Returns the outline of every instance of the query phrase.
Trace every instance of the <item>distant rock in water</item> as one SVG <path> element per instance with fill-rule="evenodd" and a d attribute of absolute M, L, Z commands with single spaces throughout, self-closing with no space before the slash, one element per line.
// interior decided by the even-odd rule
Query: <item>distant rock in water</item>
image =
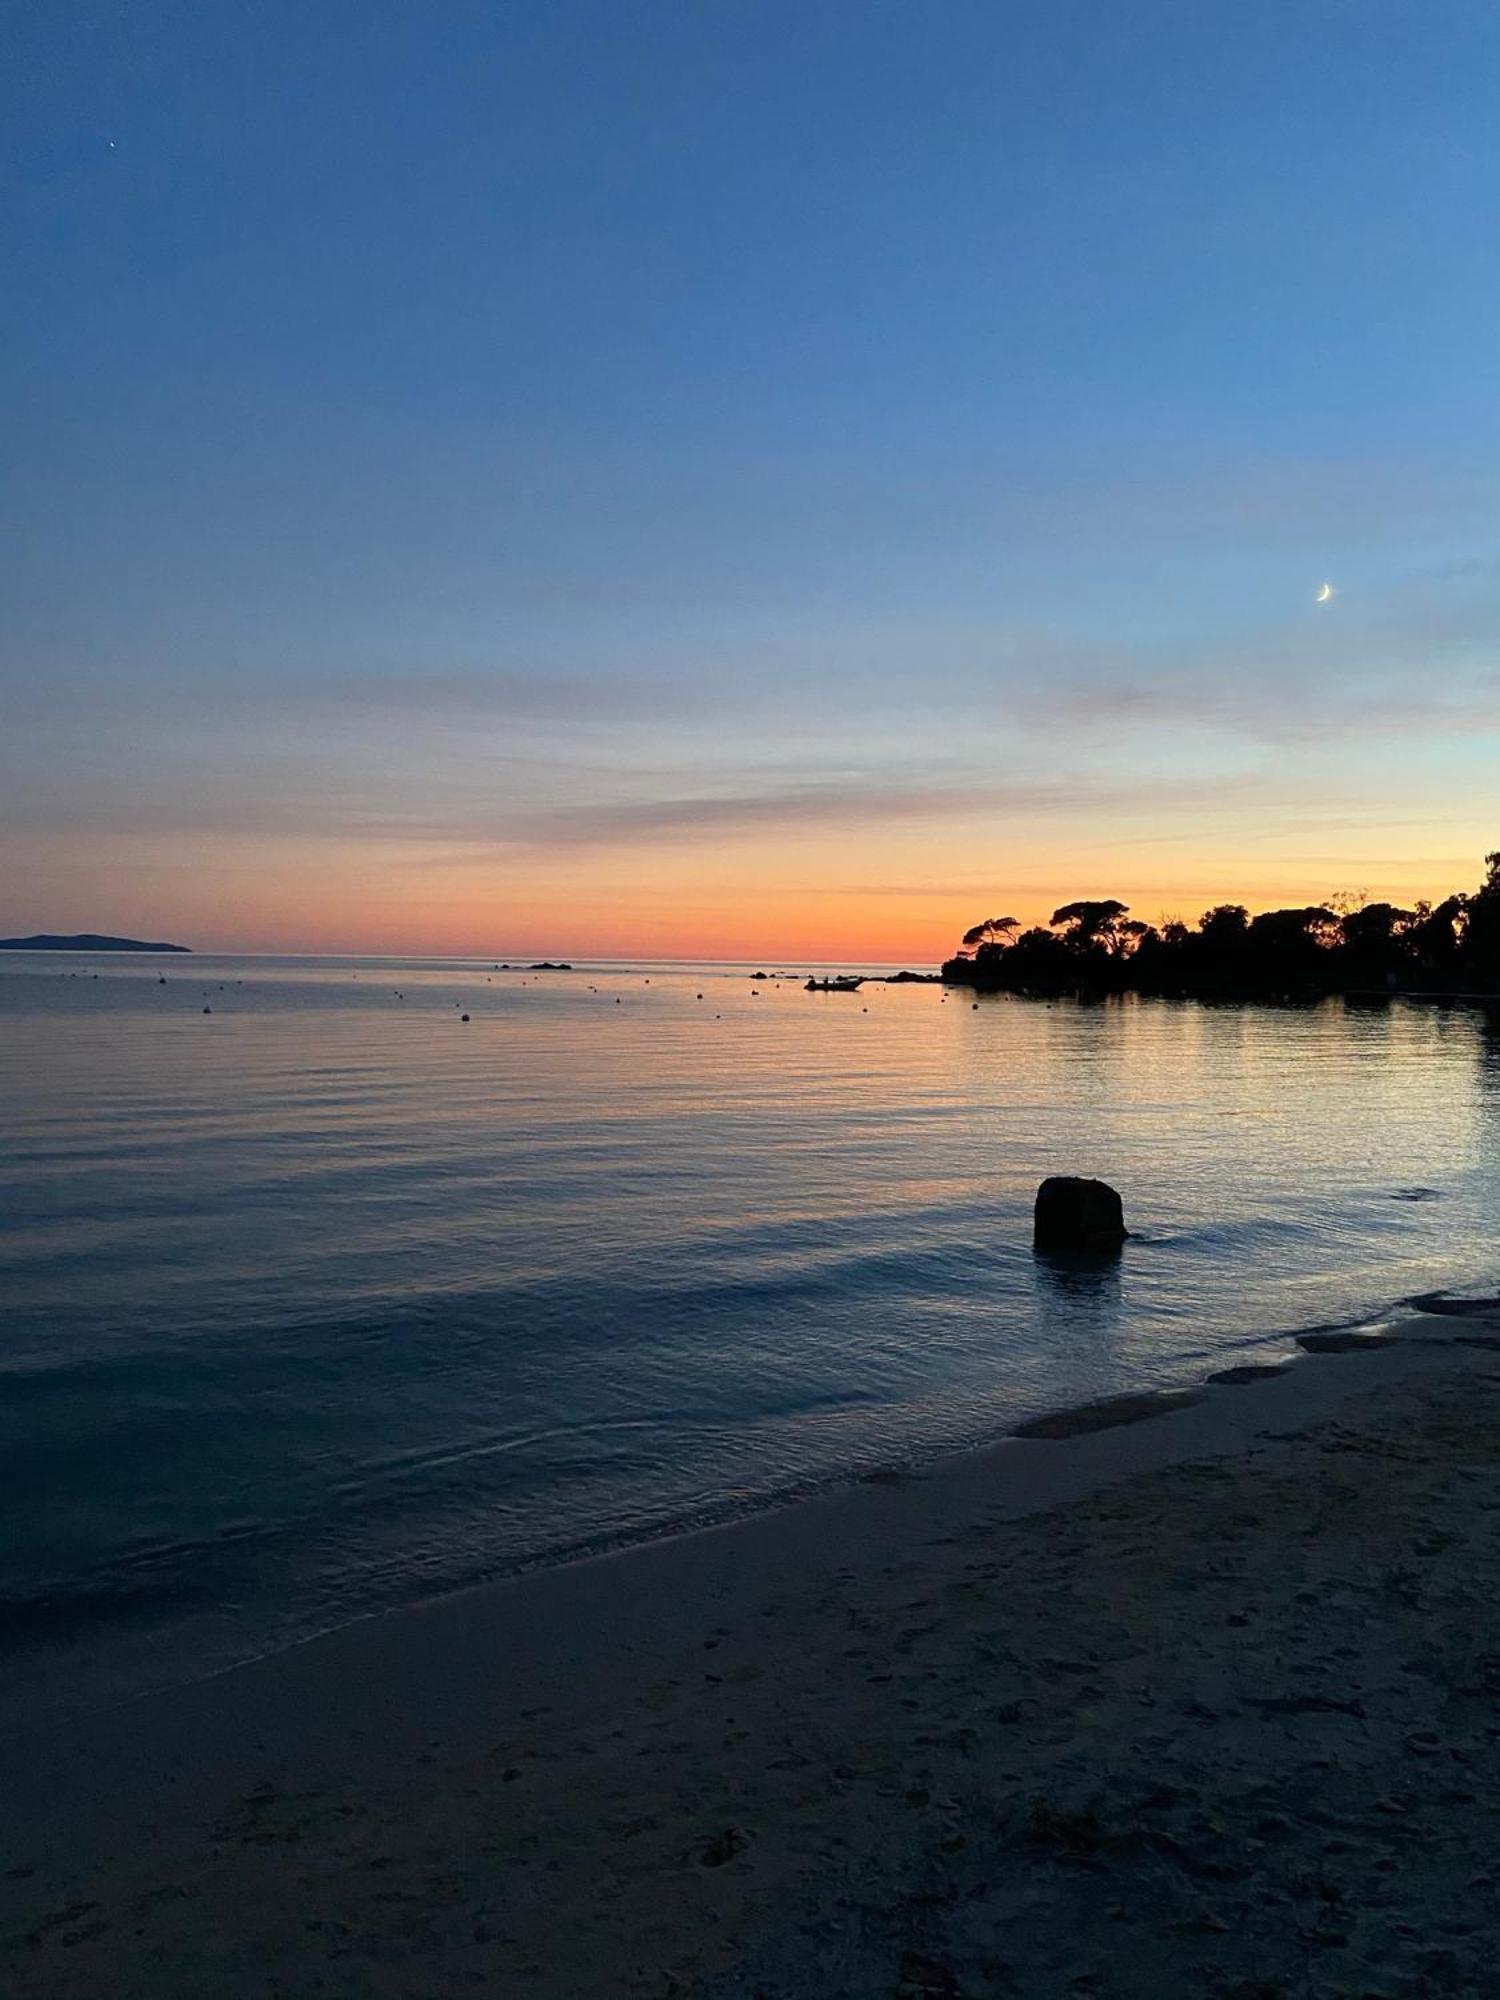
<path fill-rule="evenodd" d="M 58 935 L 52 934 L 38 934 L 29 937 L 0 939 L 0 949 L 45 951 L 142 952 L 188 954 L 192 948 L 170 943 L 143 941 L 127 938 L 95 934 Z"/>
<path fill-rule="evenodd" d="M 905 969 L 888 976 L 882 983 L 891 984 L 911 984 L 915 983 L 934 984 L 944 984 L 941 973 L 926 973 Z"/>
<path fill-rule="evenodd" d="M 1121 1197 L 1115 1189 L 1100 1180 L 1056 1175 L 1043 1181 L 1037 1193 L 1034 1215 L 1034 1248 L 1044 1251 L 1103 1253 L 1117 1250 L 1127 1237 Z"/>
<path fill-rule="evenodd" d="M 547 970 L 557 970 L 570 971 L 574 968 L 570 962 L 560 962 L 542 961 L 531 964 L 528 969 L 532 971 Z"/>

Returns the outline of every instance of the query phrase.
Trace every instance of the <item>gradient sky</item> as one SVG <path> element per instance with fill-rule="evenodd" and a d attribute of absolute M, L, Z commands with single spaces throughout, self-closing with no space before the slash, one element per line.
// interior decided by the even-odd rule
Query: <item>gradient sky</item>
<path fill-rule="evenodd" d="M 12 1 L 0 17 L 4 577 L 0 602 L 0 931 L 101 928 L 222 948 L 937 959 L 976 918 L 1108 893 L 1151 920 L 1232 896 L 1258 907 L 1356 889 L 1403 899 L 1475 884 L 1500 834 L 1500 150 L 1494 141 L 1500 14 L 1487 0 L 1000 0 L 273 4 Z"/>

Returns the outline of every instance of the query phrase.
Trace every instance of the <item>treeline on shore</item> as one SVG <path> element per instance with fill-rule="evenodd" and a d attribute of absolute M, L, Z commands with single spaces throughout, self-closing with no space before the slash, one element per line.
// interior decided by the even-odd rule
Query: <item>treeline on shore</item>
<path fill-rule="evenodd" d="M 965 932 L 959 952 L 941 968 L 944 980 L 982 990 L 1124 992 L 1232 997 L 1306 997 L 1339 992 L 1417 992 L 1500 996 L 1500 850 L 1485 856 L 1486 876 L 1480 888 L 1409 908 L 1351 897 L 1334 899 L 1334 904 L 1268 911 L 1253 916 L 1240 904 L 1222 904 L 1204 913 L 1196 925 L 1170 919 L 1155 926 L 1132 919 L 1127 905 L 1110 899 L 1067 903 L 1054 912 L 1048 925 L 1025 929 L 1012 917 L 986 919 Z"/>

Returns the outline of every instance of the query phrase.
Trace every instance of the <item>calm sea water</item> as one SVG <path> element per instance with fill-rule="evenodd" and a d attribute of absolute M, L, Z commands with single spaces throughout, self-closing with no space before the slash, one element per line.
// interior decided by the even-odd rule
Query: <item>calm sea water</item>
<path fill-rule="evenodd" d="M 1284 1010 L 1128 1001 L 1090 1007 L 874 986 L 852 999 L 747 979 L 748 968 L 639 966 L 526 976 L 472 963 L 50 956 L 0 954 L 0 1714 L 68 1708 L 193 1676 L 368 1613 L 500 1572 L 760 1506 L 789 1491 L 979 1441 L 1027 1414 L 1136 1386 L 1192 1380 L 1230 1356 L 1279 1351 L 1307 1323 L 1373 1314 L 1421 1288 L 1491 1286 L 1500 1266 L 1500 1031 L 1478 1011 L 1402 1005 Z M 1032 1258 L 1028 1211 L 1038 1178 L 1053 1170 L 1103 1174 L 1122 1188 L 1135 1236 L 1116 1270 L 1060 1272 Z"/>

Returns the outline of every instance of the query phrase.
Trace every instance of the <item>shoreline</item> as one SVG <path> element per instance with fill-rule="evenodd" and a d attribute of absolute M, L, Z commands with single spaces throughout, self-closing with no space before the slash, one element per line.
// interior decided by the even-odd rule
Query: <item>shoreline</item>
<path fill-rule="evenodd" d="M 861 1469 L 841 1469 L 795 1481 L 745 1502 L 728 1501 L 669 1519 L 635 1535 L 591 1540 L 544 1551 L 438 1592 L 401 1599 L 239 1658 L 147 1686 L 133 1685 L 113 1699 L 101 1693 L 38 1712 L 0 1715 L 0 1760 L 7 1741 L 26 1730 L 67 1728 L 145 1704 L 157 1703 L 373 1625 L 532 1578 L 619 1558 L 687 1538 L 748 1525 L 867 1484 L 893 1483 L 926 1476 L 944 1465 L 996 1449 L 1013 1439 L 1048 1439 L 1071 1436 L 1075 1429 L 1106 1429 L 1148 1417 L 1175 1404 L 1199 1400 L 1207 1387 L 1238 1384 L 1285 1371 L 1311 1353 L 1342 1350 L 1321 1345 L 1325 1337 L 1374 1336 L 1405 1313 L 1463 1314 L 1471 1308 L 1500 1311 L 1500 1298 L 1471 1300 L 1435 1290 L 1387 1301 L 1342 1318 L 1247 1336 L 1226 1344 L 1211 1358 L 1222 1359 L 1279 1345 L 1288 1350 L 1277 1360 L 1234 1363 L 1175 1382 L 1124 1390 L 1105 1398 L 1045 1408 L 992 1428 L 968 1441 L 919 1448 Z M 1206 1365 L 1211 1357 L 1207 1350 L 1195 1357 Z"/>
<path fill-rule="evenodd" d="M 944 1734 L 985 1733 L 994 1709 L 967 1655 L 914 1680 L 903 1663 L 920 1647 L 945 1647 L 984 1597 L 1020 1631 L 1068 1621 L 1067 1599 L 996 1587 L 1071 1520 L 1127 1514 L 1153 1488 L 1200 1488 L 1208 1474 L 1255 1489 L 1282 1459 L 1321 1458 L 1307 1438 L 1332 1425 L 1351 1437 L 1380 1399 L 1415 1410 L 1500 1372 L 1500 1306 L 1477 1300 L 1467 1312 L 1425 1311 L 1268 1373 L 1243 1373 L 1104 1426 L 1087 1420 L 1049 1438 L 1008 1438 L 912 1470 L 879 1474 L 761 1514 L 508 1579 L 372 1618 L 166 1694 L 0 1737 L 8 1812 L 0 1871 L 0 1959 L 18 1993 L 428 1993 L 468 1990 L 470 1971 L 541 1994 L 737 1992 L 715 1956 L 727 1936 L 774 1951 L 758 1910 L 765 1895 L 821 1895 L 791 1851 L 814 1830 L 829 1846 L 813 1875 L 859 1856 L 877 1880 L 919 1832 L 922 1812 L 879 1786 L 854 1817 L 846 1794 L 872 1769 L 929 1767 Z M 509 1857 L 464 1939 L 405 1943 L 390 1961 L 378 1915 L 398 1880 L 403 1924 L 428 1904 L 473 1915 L 474 1814 L 489 1852 Z M 761 1754 L 793 1719 L 848 1742 L 792 1813 L 778 1759 Z M 646 1934 L 677 1987 L 590 1971 L 576 1956 L 578 1927 L 595 1925 L 628 1955 Z M 832 1934 L 777 1976 L 827 1990 Z M 1004 1787 L 1042 1753 L 1017 1743 L 992 1775 Z M 303 1908 L 312 1931 L 271 1940 L 280 1907 Z M 538 1901 L 535 1855 L 552 1847 L 542 1870 L 559 1878 Z M 1194 1599 L 1154 1600 L 1149 1627 Z M 1040 1699 L 1045 1690 L 1027 1683 L 1004 1709 Z M 220 1961 L 226 1926 L 244 1960 Z M 682 1893 L 688 1915 L 650 1913 Z M 1085 1671 L 1105 1676 L 1107 1647 Z M 276 1964 L 279 1989 L 254 1968 Z"/>
<path fill-rule="evenodd" d="M 677 1544 L 758 1527 L 789 1513 L 839 1502 L 866 1487 L 896 1487 L 943 1474 L 998 1453 L 1014 1442 L 1059 1441 L 1129 1426 L 1200 1403 L 1208 1390 L 1249 1384 L 1286 1375 L 1315 1355 L 1361 1352 L 1398 1344 L 1402 1324 L 1493 1318 L 1500 1331 L 1500 1297 L 1468 1298 L 1440 1290 L 1405 1297 L 1347 1317 L 1245 1338 L 1221 1349 L 1221 1356 L 1283 1344 L 1289 1350 L 1279 1358 L 1218 1367 L 1184 1382 L 1151 1386 L 1044 1409 L 960 1445 L 941 1445 L 858 1470 L 842 1470 L 795 1483 L 739 1506 L 671 1519 L 637 1537 L 577 1545 L 541 1554 L 463 1584 L 374 1609 L 287 1642 L 187 1677 L 70 1707 L 0 1721 L 0 1774 L 7 1743 L 32 1731 L 76 1729 L 181 1697 L 240 1675 L 273 1671 L 275 1663 L 314 1648 L 340 1645 L 352 1636 L 392 1621 L 423 1617 L 477 1597 L 602 1564 L 614 1564 Z M 1457 1326 L 1441 1335 L 1434 1326 L 1427 1339 L 1444 1338 L 1457 1349 L 1467 1343 Z"/>

